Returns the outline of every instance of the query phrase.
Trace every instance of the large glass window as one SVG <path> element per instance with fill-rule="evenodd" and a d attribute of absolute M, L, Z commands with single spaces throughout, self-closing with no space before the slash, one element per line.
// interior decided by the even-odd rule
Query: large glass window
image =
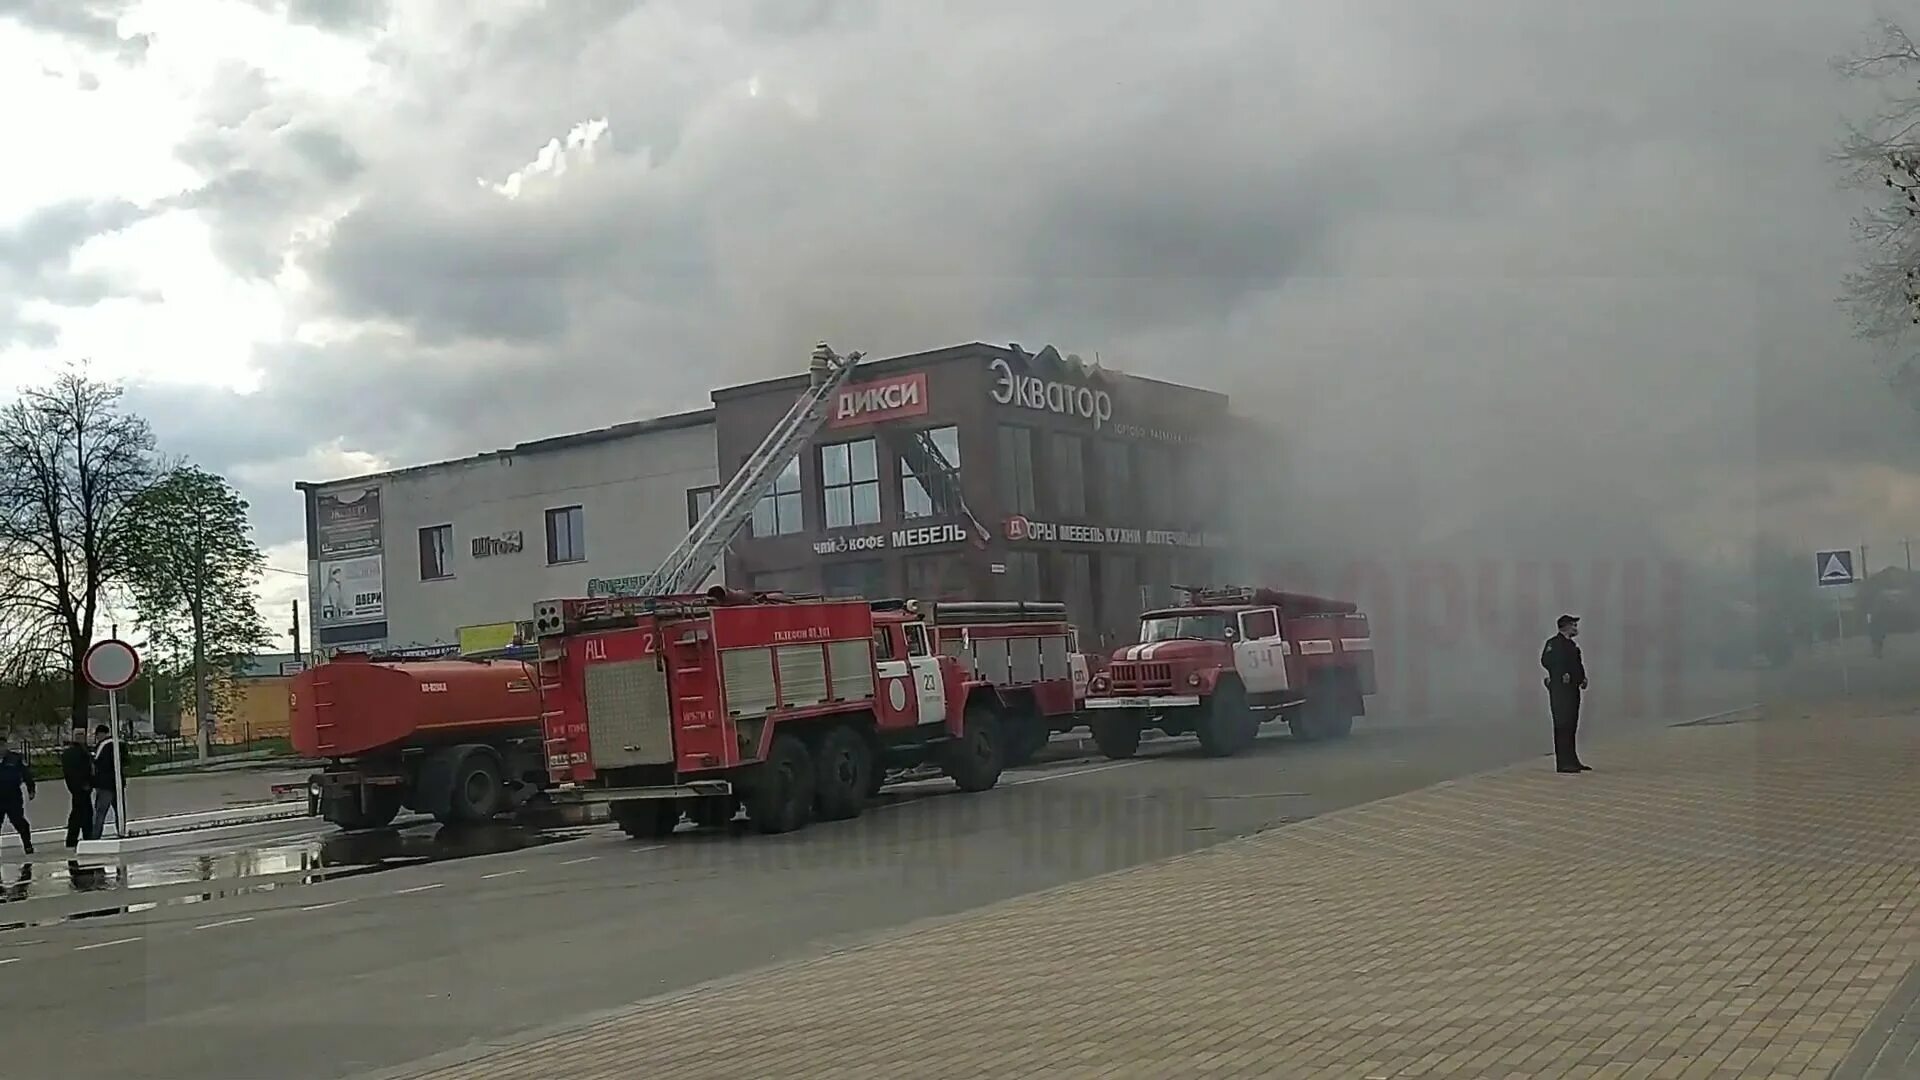
<path fill-rule="evenodd" d="M 1103 440 L 1097 444 L 1101 465 L 1101 509 L 1106 516 L 1118 520 L 1130 519 L 1133 501 L 1136 497 L 1132 464 L 1132 447 L 1127 443 Z"/>
<path fill-rule="evenodd" d="M 877 560 L 857 560 L 822 564 L 823 593 L 830 597 L 879 599 L 887 597 L 885 565 Z"/>
<path fill-rule="evenodd" d="M 900 456 L 901 500 L 903 516 L 910 519 L 949 515 L 959 512 L 960 452 L 957 427 L 948 426 L 902 435 L 907 442 Z"/>
<path fill-rule="evenodd" d="M 1010 425 L 1001 425 L 998 430 L 998 469 L 1000 484 L 1000 498 L 1005 511 L 1017 514 L 1032 514 L 1036 512 L 1033 429 Z"/>
<path fill-rule="evenodd" d="M 451 524 L 419 529 L 420 567 L 420 576 L 423 581 L 449 578 L 453 576 L 451 565 L 452 527 Z"/>
<path fill-rule="evenodd" d="M 1134 462 L 1138 513 L 1150 524 L 1162 524 L 1169 511 L 1170 481 L 1165 453 L 1161 447 L 1142 444 L 1135 447 Z"/>
<path fill-rule="evenodd" d="M 1060 516 L 1071 518 L 1084 518 L 1087 512 L 1085 456 L 1085 440 L 1077 435 L 1057 432 L 1052 435 L 1050 450 L 1053 484 L 1053 502 Z"/>
<path fill-rule="evenodd" d="M 1000 599 L 1015 601 L 1049 599 L 1043 594 L 1039 553 L 1031 551 L 1012 551 L 1005 556 L 1005 573 L 1000 576 Z"/>
<path fill-rule="evenodd" d="M 802 505 L 800 479 L 800 459 L 796 456 L 776 479 L 773 490 L 756 503 L 752 518 L 752 530 L 755 537 L 766 537 L 788 535 L 800 532 L 802 528 Z"/>
<path fill-rule="evenodd" d="M 584 515 L 582 506 L 574 506 L 546 510 L 547 562 L 554 564 L 584 561 L 586 557 L 584 537 Z"/>
<path fill-rule="evenodd" d="M 952 554 L 907 557 L 904 561 L 908 596 L 919 600 L 956 600 L 966 598 L 968 586 L 966 565 L 962 557 Z"/>
<path fill-rule="evenodd" d="M 1084 553 L 1057 553 L 1059 571 L 1057 583 L 1059 590 L 1059 599 L 1066 603 L 1070 619 L 1078 626 L 1095 626 L 1091 576 L 1091 556 Z"/>
<path fill-rule="evenodd" d="M 1130 555 L 1109 554 L 1101 556 L 1099 567 L 1101 606 L 1101 630 L 1117 630 L 1132 627 L 1142 609 L 1139 605 L 1138 559 Z"/>
<path fill-rule="evenodd" d="M 876 442 L 870 438 L 820 447 L 819 451 L 825 522 L 828 529 L 874 524 L 880 521 L 880 508 Z"/>
<path fill-rule="evenodd" d="M 704 486 L 688 489 L 687 493 L 688 519 L 688 528 L 693 529 L 712 506 L 717 490 L 717 486 Z"/>

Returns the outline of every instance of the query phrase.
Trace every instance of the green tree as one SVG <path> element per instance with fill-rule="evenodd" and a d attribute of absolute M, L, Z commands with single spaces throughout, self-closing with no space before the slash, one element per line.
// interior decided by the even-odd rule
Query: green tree
<path fill-rule="evenodd" d="M 157 649 L 189 658 L 200 757 L 206 758 L 217 704 L 212 681 L 216 670 L 230 671 L 243 657 L 265 645 L 271 636 L 256 607 L 255 589 L 264 568 L 264 558 L 253 537 L 247 503 L 222 477 L 188 464 L 174 469 L 141 495 L 137 504 L 138 527 L 131 584 L 142 622 Z"/>
<path fill-rule="evenodd" d="M 80 672 L 82 658 L 95 639 L 99 612 L 113 589 L 127 581 L 131 563 L 130 527 L 133 503 L 151 483 L 155 472 L 153 436 L 145 420 L 121 410 L 119 387 L 93 380 L 78 366 L 63 371 L 46 386 L 30 388 L 0 411 L 0 625 L 31 665 L 35 655 L 66 674 L 71 724 L 86 725 L 90 692 Z"/>

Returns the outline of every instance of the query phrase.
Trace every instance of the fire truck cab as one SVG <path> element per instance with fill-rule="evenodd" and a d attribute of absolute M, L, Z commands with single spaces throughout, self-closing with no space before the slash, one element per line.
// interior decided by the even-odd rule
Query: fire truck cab
<path fill-rule="evenodd" d="M 1250 746 L 1264 720 L 1284 716 L 1296 738 L 1308 740 L 1344 738 L 1376 688 L 1372 642 L 1367 619 L 1353 603 L 1264 588 L 1190 588 L 1186 605 L 1142 613 L 1139 643 L 1116 650 L 1107 669 L 1092 678 L 1086 704 L 1095 741 L 1106 756 L 1121 759 L 1135 754 L 1144 728 L 1155 727 L 1170 735 L 1195 733 L 1209 756 L 1229 756 Z"/>
<path fill-rule="evenodd" d="M 879 789 L 889 768 L 935 765 L 969 793 L 994 787 L 1004 765 L 1003 702 L 993 684 L 973 677 L 955 657 L 939 652 L 926 622 L 907 608 L 877 611 L 865 600 L 794 599 L 778 594 L 745 594 L 717 587 L 699 595 L 547 601 L 535 610 L 547 759 L 554 800 L 607 803 L 614 821 L 633 836 L 666 836 L 685 813 L 701 824 L 724 824 L 743 806 L 756 830 L 773 834 L 802 828 L 812 820 L 854 818 Z"/>

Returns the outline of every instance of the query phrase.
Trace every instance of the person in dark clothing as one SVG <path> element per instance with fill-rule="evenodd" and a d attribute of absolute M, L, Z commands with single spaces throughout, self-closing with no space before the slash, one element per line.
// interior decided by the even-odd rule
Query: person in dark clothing
<path fill-rule="evenodd" d="M 1580 650 L 1574 640 L 1579 631 L 1579 620 L 1571 615 L 1562 615 L 1557 622 L 1557 633 L 1545 642 L 1539 659 L 1547 674 L 1544 683 L 1549 692 L 1553 725 L 1556 768 L 1559 773 L 1578 773 L 1591 770 L 1578 759 L 1576 738 L 1582 691 L 1589 685 Z"/>
<path fill-rule="evenodd" d="M 110 812 L 114 815 L 117 830 L 122 833 L 123 818 L 117 804 L 118 790 L 114 741 L 107 725 L 102 724 L 93 729 L 96 742 L 92 766 L 93 800 L 92 837 L 97 838 L 103 835 L 106 820 Z"/>
<path fill-rule="evenodd" d="M 25 803 L 36 795 L 35 782 L 28 763 L 22 754 L 13 749 L 9 735 L 0 734 L 0 819 L 11 823 L 23 842 L 25 854 L 34 854 L 31 829 L 25 814 Z"/>
<path fill-rule="evenodd" d="M 86 745 L 85 729 L 76 728 L 69 731 L 69 740 L 61 755 L 62 776 L 71 800 L 65 840 L 67 849 L 75 848 L 79 839 L 99 839 L 98 833 L 93 829 L 93 813 L 91 803 L 93 783 L 93 756 Z"/>

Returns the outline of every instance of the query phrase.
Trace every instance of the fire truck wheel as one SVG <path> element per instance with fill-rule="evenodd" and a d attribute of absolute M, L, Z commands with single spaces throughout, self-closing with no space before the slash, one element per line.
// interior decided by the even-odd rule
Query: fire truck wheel
<path fill-rule="evenodd" d="M 1097 717 L 1090 722 L 1090 729 L 1096 745 L 1105 757 L 1116 760 L 1131 758 L 1136 754 L 1142 735 L 1142 725 L 1139 717 L 1126 713 Z"/>
<path fill-rule="evenodd" d="M 814 765 L 804 742 L 794 734 L 780 733 L 774 738 L 768 757 L 760 766 L 745 798 L 748 815 L 757 831 L 767 834 L 785 833 L 802 828 L 811 820 L 814 798 Z"/>
<path fill-rule="evenodd" d="M 478 823 L 491 820 L 505 806 L 505 788 L 497 755 L 485 746 L 470 745 L 454 748 L 449 754 L 451 761 L 451 783 L 447 790 L 447 816 L 442 820 L 450 823 Z"/>
<path fill-rule="evenodd" d="M 616 802 L 609 804 L 609 813 L 615 823 L 627 836 L 637 839 L 655 839 L 671 835 L 678 824 L 681 815 L 679 803 L 673 799 L 643 799 Z"/>
<path fill-rule="evenodd" d="M 867 739 L 852 727 L 838 725 L 826 731 L 815 748 L 815 815 L 822 820 L 843 820 L 857 817 L 864 808 L 876 764 Z"/>
<path fill-rule="evenodd" d="M 1216 757 L 1232 756 L 1249 747 L 1258 735 L 1259 718 L 1247 708 L 1244 692 L 1236 681 L 1221 680 L 1196 725 L 1196 732 L 1205 755 Z"/>
<path fill-rule="evenodd" d="M 969 704 L 964 713 L 965 730 L 961 737 L 946 744 L 944 770 L 963 792 L 978 792 L 988 790 L 995 786 L 1004 767 L 1003 732 L 997 712 L 985 704 Z"/>

